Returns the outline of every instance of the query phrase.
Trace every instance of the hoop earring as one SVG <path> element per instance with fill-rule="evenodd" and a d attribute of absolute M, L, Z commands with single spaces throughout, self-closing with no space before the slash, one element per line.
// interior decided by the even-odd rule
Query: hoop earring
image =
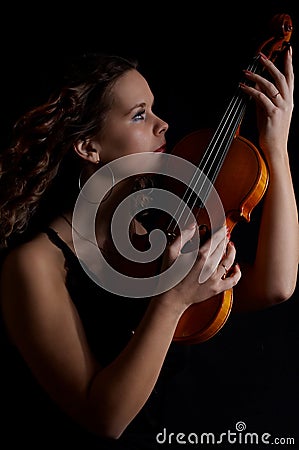
<path fill-rule="evenodd" d="M 82 189 L 83 187 L 81 182 L 82 174 L 84 170 L 84 168 L 82 168 L 82 169 L 80 172 L 78 182 L 79 191 L 80 195 L 89 203 L 92 204 L 96 204 L 99 202 L 97 201 L 92 201 L 89 199 L 87 197 Z M 106 167 L 108 168 L 111 175 L 112 182 L 110 190 L 107 193 L 104 197 L 102 201 L 105 201 L 111 194 L 113 188 L 115 184 L 115 179 L 114 174 L 108 164 Z M 99 161 L 98 159 L 97 164 L 99 164 L 100 160 Z"/>
<path fill-rule="evenodd" d="M 111 182 L 111 187 L 110 189 L 104 197 L 102 201 L 104 201 L 108 199 L 112 192 L 113 188 L 115 184 L 115 179 L 114 174 L 111 169 L 109 165 L 109 164 L 105 166 L 108 168 L 111 175 L 112 183 Z"/>

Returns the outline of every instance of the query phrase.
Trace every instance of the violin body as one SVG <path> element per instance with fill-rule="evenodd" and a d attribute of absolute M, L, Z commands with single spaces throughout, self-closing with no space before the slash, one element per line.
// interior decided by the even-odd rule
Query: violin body
<path fill-rule="evenodd" d="M 253 209 L 259 202 L 265 193 L 268 182 L 268 172 L 266 164 L 260 153 L 252 143 L 243 137 L 237 136 L 232 142 L 223 164 L 222 168 L 217 177 L 214 186 L 222 202 L 225 214 L 227 228 L 231 231 L 239 220 L 250 221 L 250 215 Z M 233 300 L 233 293 L 231 289 L 207 300 L 190 306 L 182 316 L 175 331 L 174 340 L 191 344 L 206 341 L 215 335 L 225 323 L 231 311 Z M 179 142 L 174 148 L 172 154 L 185 158 L 197 166 L 201 160 L 203 154 L 214 133 L 210 130 L 199 130 L 188 135 Z M 204 207 L 194 212 L 199 226 L 204 226 L 210 229 L 210 219 Z M 220 227 L 224 223 L 219 223 Z"/>
<path fill-rule="evenodd" d="M 238 86 L 235 94 L 232 98 L 214 134 L 211 130 L 196 131 L 182 139 L 174 148 L 172 154 L 186 159 L 202 170 L 217 192 L 223 206 L 226 224 L 229 231 L 233 229 L 237 222 L 241 220 L 250 221 L 250 215 L 253 209 L 261 200 L 267 188 L 268 180 L 268 172 L 266 163 L 258 150 L 252 142 L 239 135 L 240 127 L 249 98 L 243 96 Z M 174 335 L 175 341 L 191 344 L 199 343 L 207 340 L 214 336 L 221 328 L 229 317 L 233 301 L 233 291 L 229 290 L 222 293 L 205 301 L 191 305 L 184 313 L 179 322 Z M 260 74 L 264 68 L 259 62 L 261 52 L 274 62 L 289 46 L 292 33 L 292 20 L 288 14 L 276 14 L 270 23 L 271 35 L 259 48 L 257 54 L 247 69 Z M 207 236 L 213 232 L 205 202 L 196 211 L 192 211 L 196 218 L 199 227 L 207 231 Z M 170 189 L 185 198 L 180 186 L 176 185 Z M 220 215 L 218 227 L 223 226 L 223 214 Z"/>

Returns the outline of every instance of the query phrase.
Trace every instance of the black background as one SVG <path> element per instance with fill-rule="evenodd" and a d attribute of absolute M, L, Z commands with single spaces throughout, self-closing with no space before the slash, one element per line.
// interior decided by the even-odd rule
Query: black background
<path fill-rule="evenodd" d="M 267 26 L 272 16 L 277 13 L 291 14 L 294 27 L 292 42 L 295 78 L 299 72 L 299 12 L 295 1 L 252 1 L 247 3 L 225 2 L 198 2 L 184 1 L 175 6 L 173 2 L 127 2 L 106 4 L 102 2 L 60 3 L 39 3 L 34 7 L 25 2 L 21 5 L 8 5 L 2 16 L 1 33 L 2 73 L 1 106 L 1 147 L 8 142 L 11 124 L 23 111 L 46 99 L 61 77 L 66 61 L 74 55 L 88 51 L 101 51 L 137 57 L 141 70 L 147 77 L 156 98 L 155 109 L 170 125 L 168 136 L 170 145 L 189 132 L 199 128 L 215 126 L 241 75 L 241 71 L 250 61 L 260 43 L 267 37 Z M 297 436 L 299 419 L 297 402 L 299 381 L 298 358 L 299 343 L 298 322 L 298 288 L 293 297 L 287 302 L 269 310 L 254 314 L 239 326 L 241 355 L 225 352 L 219 343 L 222 333 L 211 343 L 203 346 L 202 355 L 208 359 L 211 347 L 215 371 L 210 378 L 210 383 L 204 386 L 206 394 L 212 391 L 224 372 L 229 371 L 231 383 L 216 388 L 223 394 L 218 403 L 227 402 L 225 423 L 232 428 L 236 420 L 244 420 L 252 431 L 274 429 L 281 435 Z M 289 141 L 289 150 L 296 192 L 298 195 L 298 149 L 299 135 L 298 118 L 299 90 L 295 83 L 295 106 Z M 243 417 L 234 417 L 239 408 L 234 410 L 235 398 L 244 399 Z M 191 392 L 190 408 L 199 409 L 202 396 Z M 259 385 L 253 395 L 245 387 L 253 384 Z M 186 412 L 180 411 L 178 417 L 184 416 Z M 214 393 L 210 402 L 216 402 Z M 202 370 L 198 362 L 197 373 Z M 285 233 L 289 229 L 286 222 Z M 245 372 L 250 366 L 250 374 Z M 257 397 L 261 392 L 262 400 Z"/>

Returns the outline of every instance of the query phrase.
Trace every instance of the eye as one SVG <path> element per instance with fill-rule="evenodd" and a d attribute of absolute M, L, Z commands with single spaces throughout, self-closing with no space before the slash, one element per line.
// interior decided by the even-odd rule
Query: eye
<path fill-rule="evenodd" d="M 139 111 L 134 115 L 132 120 L 135 121 L 144 120 L 145 118 L 145 109 L 144 109 L 140 111 Z"/>

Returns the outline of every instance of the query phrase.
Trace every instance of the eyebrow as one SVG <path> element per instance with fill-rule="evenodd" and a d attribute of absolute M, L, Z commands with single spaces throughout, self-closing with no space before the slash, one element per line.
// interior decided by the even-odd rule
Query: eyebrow
<path fill-rule="evenodd" d="M 146 107 L 146 102 L 141 102 L 136 104 L 130 109 L 129 113 L 133 111 L 134 109 L 141 108 L 141 107 L 144 108 Z M 154 105 L 154 97 L 152 103 L 151 107 L 155 106 Z"/>
<path fill-rule="evenodd" d="M 144 102 L 139 103 L 135 104 L 130 110 L 129 113 L 136 109 L 141 107 L 145 107 L 146 105 L 146 103 Z"/>

